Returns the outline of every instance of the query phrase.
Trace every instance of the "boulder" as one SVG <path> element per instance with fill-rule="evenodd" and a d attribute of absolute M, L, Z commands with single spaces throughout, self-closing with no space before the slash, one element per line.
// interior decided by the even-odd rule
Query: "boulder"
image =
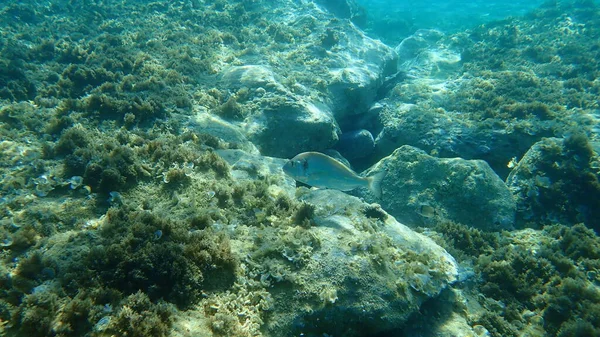
<path fill-rule="evenodd" d="M 358 4 L 356 0 L 318 0 L 315 2 L 323 6 L 330 12 L 341 19 L 348 19 L 360 27 L 364 28 L 366 25 L 367 17 L 365 9 Z"/>
<path fill-rule="evenodd" d="M 417 312 L 421 304 L 436 296 L 451 283 L 457 280 L 457 265 L 455 259 L 432 240 L 400 223 L 377 206 L 366 204 L 357 198 L 335 190 L 309 190 L 302 188 L 300 199 L 315 206 L 314 225 L 306 229 L 311 237 L 317 238 L 320 246 L 312 248 L 302 267 L 296 270 L 294 278 L 303 285 L 295 290 L 284 283 L 274 282 L 272 290 L 275 301 L 274 308 L 306 308 L 306 310 L 295 310 L 293 314 L 276 310 L 272 311 L 270 316 L 277 325 L 267 323 L 266 331 L 279 331 L 276 335 L 339 336 L 371 336 L 404 326 L 411 315 Z M 288 256 L 292 264 L 301 256 L 291 251 Z M 300 291 L 303 296 L 293 296 Z"/>
<path fill-rule="evenodd" d="M 384 107 L 378 115 L 381 127 L 377 128 L 375 159 L 383 158 L 402 145 L 416 146 L 438 157 L 456 157 L 485 160 L 504 180 L 511 170 L 506 167 L 512 157 L 521 157 L 535 143 L 545 137 L 561 136 L 568 133 L 579 113 L 570 108 L 565 108 L 568 95 L 564 95 L 564 89 L 558 80 L 541 72 L 532 72 L 535 63 L 524 66 L 529 60 L 498 57 L 495 61 L 477 54 L 483 52 L 479 47 L 494 43 L 489 40 L 470 39 L 461 33 L 447 36 L 436 30 L 420 30 L 402 41 L 395 49 L 398 55 L 398 69 L 407 74 L 406 78 L 389 90 L 381 102 Z M 494 28 L 490 28 L 489 36 L 495 35 Z M 494 49 L 487 49 L 486 52 L 492 54 Z M 595 123 L 592 115 L 589 122 Z"/>
<path fill-rule="evenodd" d="M 375 147 L 375 143 L 372 134 L 368 130 L 363 129 L 345 132 L 340 136 L 339 141 L 336 146 L 336 148 L 341 154 L 341 155 L 349 160 L 354 160 L 370 156 L 372 154 Z"/>
<path fill-rule="evenodd" d="M 371 175 L 383 170 L 388 171 L 383 183 L 383 196 L 380 202 L 383 208 L 400 221 L 415 226 L 427 224 L 432 217 L 450 220 L 484 230 L 493 231 L 513 228 L 515 219 L 516 205 L 509 189 L 487 163 L 481 160 L 467 160 L 459 158 L 439 158 L 431 156 L 419 149 L 411 146 L 402 146 L 380 161 L 365 173 Z"/>
<path fill-rule="evenodd" d="M 195 129 L 207 134 L 209 134 L 225 141 L 237 148 L 243 149 L 245 151 L 251 153 L 260 153 L 256 147 L 237 126 L 207 112 L 198 114 L 189 120 L 189 125 Z"/>
<path fill-rule="evenodd" d="M 453 75 L 460 67 L 461 56 L 459 51 L 451 49 L 443 42 L 445 35 L 440 31 L 429 29 L 420 29 L 412 35 L 403 40 L 395 49 L 398 55 L 399 69 L 409 72 L 409 74 L 423 78 L 433 79 L 434 78 L 444 79 L 449 75 Z"/>
<path fill-rule="evenodd" d="M 221 82 L 224 87 L 230 90 L 244 88 L 251 89 L 259 89 L 285 92 L 285 88 L 275 79 L 275 75 L 268 67 L 260 65 L 246 65 L 242 66 L 235 66 L 225 69 L 221 75 Z"/>
<path fill-rule="evenodd" d="M 310 151 L 323 151 L 333 146 L 338 140 L 339 129 L 329 110 L 323 105 L 319 106 L 300 98 L 292 97 L 287 99 L 283 98 L 262 102 L 265 103 L 259 114 L 247 120 L 243 128 L 248 136 L 264 155 L 285 158 L 290 158 L 301 152 Z"/>
<path fill-rule="evenodd" d="M 397 72 L 397 58 L 394 50 L 377 40 L 371 39 L 349 21 L 336 19 L 331 13 L 313 5 L 300 7 L 295 15 L 274 16 L 271 30 L 276 33 L 274 44 L 257 43 L 250 52 L 242 54 L 236 62 L 219 69 L 219 75 L 214 88 L 207 91 L 197 110 L 217 115 L 235 127 L 266 156 L 290 157 L 304 151 L 323 151 L 334 146 L 340 132 L 339 125 L 344 124 L 348 130 L 361 128 L 354 125 L 361 115 L 367 113 L 372 104 L 383 81 Z M 291 42 L 295 44 L 293 51 L 280 52 L 288 49 Z M 325 26 L 320 22 L 329 22 Z M 267 55 L 260 58 L 256 55 Z"/>
<path fill-rule="evenodd" d="M 532 123 L 530 129 L 507 127 L 502 121 L 496 120 L 477 121 L 465 114 L 447 111 L 442 108 L 434 109 L 420 105 L 395 101 L 388 101 L 386 106 L 380 113 L 380 120 L 383 125 L 375 140 L 376 144 L 375 157 L 381 158 L 389 154 L 402 145 L 415 146 L 439 157 L 460 157 L 466 159 L 483 159 L 504 179 L 510 171 L 506 166 L 512 157 L 524 154 L 530 146 L 543 137 L 552 135 L 552 125 L 560 125 L 551 121 Z"/>
<path fill-rule="evenodd" d="M 340 124 L 348 123 L 347 118 L 354 119 L 356 115 L 364 114 L 372 104 L 378 93 L 379 88 L 387 77 L 397 73 L 397 55 L 395 51 L 379 41 L 367 38 L 362 31 L 352 29 L 345 32 L 345 39 L 341 39 L 338 43 L 340 48 L 330 55 L 330 66 L 328 70 L 328 97 L 334 115 Z"/>
<path fill-rule="evenodd" d="M 239 150 L 222 150 L 218 153 L 232 165 L 232 175 L 240 179 L 255 179 L 255 172 L 263 172 L 257 176 L 268 176 L 271 181 L 279 181 L 267 189 L 266 194 L 275 199 L 294 197 L 302 202 L 304 222 L 295 226 L 284 226 L 278 216 L 264 214 L 272 225 L 259 226 L 233 221 L 229 226 L 232 249 L 253 279 L 240 278 L 238 282 L 244 291 L 237 290 L 235 296 L 227 294 L 209 298 L 205 301 L 218 308 L 249 300 L 248 308 L 256 303 L 257 310 L 269 312 L 260 320 L 262 333 L 267 336 L 371 336 L 404 326 L 424 302 L 436 297 L 452 283 L 456 281 L 459 273 L 455 259 L 432 240 L 400 223 L 376 204 L 368 204 L 358 198 L 336 190 L 296 188 L 293 180 L 288 177 L 282 182 L 281 159 L 273 159 L 245 153 Z"/>
<path fill-rule="evenodd" d="M 519 227 L 537 227 L 544 224 L 548 225 L 558 223 L 569 225 L 583 223 L 587 226 L 600 231 L 600 185 L 598 171 L 600 160 L 597 153 L 593 151 L 593 145 L 586 135 L 575 133 L 565 138 L 546 138 L 534 144 L 513 169 L 506 180 L 507 185 L 512 192 L 517 203 L 517 223 Z"/>
<path fill-rule="evenodd" d="M 376 138 L 376 158 L 382 158 L 390 154 L 401 145 L 410 145 L 446 157 L 460 157 L 469 159 L 474 157 L 462 153 L 458 155 L 462 148 L 468 149 L 470 155 L 475 155 L 482 151 L 488 151 L 482 144 L 478 146 L 473 144 L 475 140 L 470 137 L 470 130 L 468 124 L 447 114 L 433 110 L 424 110 L 414 104 L 397 102 L 385 106 L 380 112 L 380 120 L 383 126 Z"/>
<path fill-rule="evenodd" d="M 241 90 L 244 94 L 232 95 L 231 99 L 239 113 L 239 118 L 230 118 L 226 121 L 221 119 L 218 124 L 228 124 L 248 139 L 265 155 L 286 158 L 290 158 L 301 152 L 310 151 L 323 151 L 333 146 L 338 140 L 339 128 L 329 108 L 324 104 L 320 104 L 300 94 L 293 93 L 288 90 L 277 80 L 277 76 L 267 67 L 258 65 L 248 65 L 230 67 L 224 71 L 221 77 L 221 84 L 229 90 Z M 237 96 L 245 96 L 243 100 Z M 235 115 L 231 113 L 226 115 Z"/>

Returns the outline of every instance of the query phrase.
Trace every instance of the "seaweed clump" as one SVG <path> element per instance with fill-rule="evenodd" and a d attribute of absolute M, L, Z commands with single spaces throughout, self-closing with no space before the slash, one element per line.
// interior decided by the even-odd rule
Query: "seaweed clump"
<path fill-rule="evenodd" d="M 498 233 L 485 232 L 478 229 L 450 221 L 444 221 L 435 224 L 435 227 L 431 228 L 436 232 L 442 234 L 442 237 L 434 239 L 455 257 L 459 260 L 466 260 L 470 257 L 474 257 L 489 254 L 499 247 L 500 239 Z"/>
<path fill-rule="evenodd" d="M 171 322 L 171 317 L 174 307 L 185 309 L 198 302 L 203 291 L 223 291 L 234 284 L 237 262 L 231 252 L 227 237 L 214 233 L 211 229 L 189 230 L 191 223 L 170 221 L 149 212 L 133 210 L 124 205 L 118 209 L 110 209 L 104 219 L 97 235 L 89 235 L 85 232 L 74 234 L 67 240 L 50 244 L 44 255 L 35 252 L 18 267 L 12 280 L 2 283 L 2 290 L 11 296 L 3 296 L 4 319 L 11 322 L 11 330 L 30 336 L 47 336 L 53 334 L 64 336 L 79 336 L 95 331 L 111 334 L 134 336 L 167 336 Z"/>
<path fill-rule="evenodd" d="M 364 215 L 368 218 L 378 219 L 382 221 L 385 221 L 388 217 L 387 213 L 383 210 L 379 204 L 369 204 L 371 205 L 367 205 L 363 211 Z"/>
<path fill-rule="evenodd" d="M 196 169 L 204 171 L 213 171 L 218 178 L 229 178 L 229 165 L 211 149 L 206 149 L 207 144 L 218 149 L 228 147 L 225 143 L 211 136 L 189 132 L 176 136 L 167 136 L 150 131 L 133 134 L 122 132 L 105 135 L 78 124 L 63 131 L 55 146 L 49 150 L 50 154 L 63 159 L 63 177 L 67 179 L 73 176 L 83 176 L 83 183 L 91 187 L 92 191 L 106 194 L 113 191 L 123 191 L 132 187 L 141 180 L 160 175 L 164 176 L 164 180 L 172 186 L 181 186 L 191 182 L 187 174 Z M 151 163 L 142 163 L 142 158 L 147 158 Z"/>
<path fill-rule="evenodd" d="M 437 234 L 432 237 L 461 262 L 474 267 L 477 281 L 470 283 L 483 310 L 468 317 L 470 325 L 483 325 L 492 336 L 518 336 L 530 334 L 543 334 L 547 336 L 596 336 L 600 330 L 600 293 L 597 286 L 600 281 L 600 239 L 593 231 L 582 224 L 571 226 L 555 225 L 546 227 L 540 231 L 529 229 L 514 232 L 488 233 L 457 223 L 443 222 L 437 224 L 433 229 Z"/>
<path fill-rule="evenodd" d="M 101 231 L 102 241 L 100 246 L 96 246 L 86 258 L 88 268 L 101 278 L 103 283 L 127 293 L 134 293 L 142 289 L 154 301 L 162 298 L 184 309 L 199 299 L 202 290 L 222 288 L 226 288 L 233 283 L 236 263 L 231 253 L 227 238 L 220 234 L 214 234 L 208 229 L 189 232 L 186 225 L 171 222 L 146 212 L 119 210 L 111 211 L 107 214 L 108 220 Z"/>
<path fill-rule="evenodd" d="M 505 233 L 498 243 L 498 248 L 483 254 L 477 260 L 475 266 L 483 280 L 478 286 L 483 296 L 478 300 L 488 309 L 487 313 L 476 319 L 474 323 L 484 325 L 493 336 L 513 336 L 520 335 L 529 323 L 544 329 L 548 336 L 583 336 L 596 335 L 600 329 L 600 293 L 597 288 L 597 283 L 600 279 L 598 272 L 600 265 L 600 240 L 592 230 L 588 229 L 581 223 L 572 227 L 550 226 L 538 233 L 531 230 L 527 230 L 512 234 Z M 524 315 L 527 311 L 533 315 Z"/>
<path fill-rule="evenodd" d="M 122 303 L 122 309 L 116 316 L 110 329 L 110 320 L 108 326 L 101 330 L 113 331 L 117 331 L 132 337 L 161 336 L 168 336 L 171 323 L 172 308 L 165 302 L 153 303 L 143 292 L 139 291 L 124 299 Z M 102 329 L 96 323 L 97 330 Z"/>
<path fill-rule="evenodd" d="M 137 154 L 129 144 L 122 144 L 116 139 L 104 136 L 87 129 L 80 125 L 76 125 L 64 131 L 54 148 L 54 153 L 64 158 L 64 174 L 65 178 L 73 176 L 82 176 L 85 184 L 90 186 L 92 190 L 107 193 L 113 191 L 122 191 L 132 186 L 140 179 L 151 174 L 142 166 Z"/>
<path fill-rule="evenodd" d="M 301 225 L 305 227 L 310 227 L 316 208 L 316 206 L 310 203 L 306 202 L 302 202 L 298 207 L 295 212 L 293 216 L 293 222 L 298 225 Z"/>
<path fill-rule="evenodd" d="M 33 99 L 37 94 L 37 89 L 35 83 L 26 75 L 24 62 L 20 60 L 7 60 L 3 58 L 0 58 L 0 99 L 5 99 L 11 101 L 20 101 Z M 3 52 L 7 52 L 4 49 Z"/>

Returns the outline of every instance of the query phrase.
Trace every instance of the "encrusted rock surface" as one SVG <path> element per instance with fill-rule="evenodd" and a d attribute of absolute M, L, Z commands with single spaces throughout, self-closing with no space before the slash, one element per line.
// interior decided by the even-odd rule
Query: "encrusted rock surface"
<path fill-rule="evenodd" d="M 336 145 L 336 149 L 346 158 L 350 160 L 364 158 L 369 156 L 374 152 L 375 144 L 372 134 L 367 130 L 361 129 L 359 130 L 355 130 L 343 133 L 340 137 L 339 141 Z"/>
<path fill-rule="evenodd" d="M 379 41 L 371 39 L 348 21 L 335 19 L 332 14 L 310 5 L 298 5 L 293 15 L 279 16 L 271 18 L 279 25 L 286 26 L 278 34 L 275 44 L 288 48 L 290 43 L 294 42 L 294 49 L 283 50 L 269 56 L 268 62 L 252 53 L 241 55 L 233 65 L 222 67 L 219 73 L 219 80 L 215 85 L 220 90 L 207 93 L 226 102 L 216 108 L 217 114 L 255 144 L 265 156 L 292 157 L 298 153 L 311 150 L 323 151 L 334 146 L 341 132 L 338 125 L 352 124 L 356 116 L 366 113 L 385 78 L 395 73 L 397 68 L 397 59 L 395 51 Z M 253 48 L 258 52 L 270 53 L 273 46 L 259 43 Z M 207 114 L 212 112 L 201 103 L 197 110 L 201 114 Z M 325 27 L 316 21 L 330 21 Z"/>
<path fill-rule="evenodd" d="M 383 196 L 380 202 L 383 208 L 402 222 L 413 225 L 425 225 L 430 217 L 439 217 L 486 230 L 511 229 L 514 225 L 516 205 L 509 190 L 504 183 L 485 161 L 477 160 L 467 160 L 459 158 L 435 158 L 416 148 L 407 145 L 399 148 L 371 168 L 366 174 L 370 175 L 385 169 L 387 174 L 383 182 Z"/>
<path fill-rule="evenodd" d="M 598 169 L 600 161 L 598 154 L 593 151 L 593 146 L 589 139 L 581 133 L 575 133 L 566 138 L 546 138 L 534 144 L 518 163 L 508 177 L 506 183 L 514 195 L 518 207 L 517 220 L 520 226 L 539 226 L 545 224 L 561 223 L 574 225 L 583 222 L 595 229 L 600 229 L 600 185 L 598 175 Z"/>
<path fill-rule="evenodd" d="M 232 249 L 244 263 L 262 272 L 261 280 L 273 298 L 265 328 L 272 335 L 293 335 L 320 336 L 324 333 L 331 335 L 358 336 L 370 335 L 402 326 L 424 301 L 436 296 L 457 278 L 457 264 L 453 257 L 430 239 L 400 223 L 375 204 L 371 205 L 340 191 L 300 188 L 296 193 L 298 198 L 312 209 L 312 215 L 302 227 L 258 227 L 239 224 L 232 233 Z M 280 169 L 277 165 L 278 160 L 267 161 L 263 158 L 236 151 L 224 150 L 219 153 L 234 166 L 233 175 L 243 177 L 246 173 L 237 173 L 236 165 L 261 167 L 261 171 L 276 174 Z M 290 182 L 279 193 L 294 194 L 294 184 Z M 331 320 L 348 322 L 348 324 L 330 325 Z"/>

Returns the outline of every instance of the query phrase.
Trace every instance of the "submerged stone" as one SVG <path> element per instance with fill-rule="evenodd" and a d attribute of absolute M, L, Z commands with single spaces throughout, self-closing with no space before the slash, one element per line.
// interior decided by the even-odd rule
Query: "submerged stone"
<path fill-rule="evenodd" d="M 336 148 L 343 156 L 349 160 L 360 159 L 371 155 L 375 147 L 375 142 L 371 133 L 367 130 L 362 129 L 346 132 L 344 132 L 340 137 Z"/>
<path fill-rule="evenodd" d="M 386 216 L 384 221 L 379 218 L 367 218 L 365 211 L 370 207 L 359 199 L 339 191 L 322 189 L 302 192 L 299 199 L 316 206 L 313 220 L 315 225 L 305 230 L 308 237 L 314 237 L 319 245 L 300 249 L 309 249 L 306 253 L 286 254 L 299 258 L 301 268 L 294 270 L 292 289 L 286 282 L 272 284 L 274 303 L 266 328 L 268 332 L 284 327 L 287 335 L 297 335 L 302 332 L 307 333 L 335 335 L 372 335 L 404 325 L 408 319 L 423 302 L 436 296 L 457 278 L 457 264 L 453 257 L 430 239 L 409 229 L 390 216 Z M 323 304 L 315 305 L 292 294 L 299 289 L 304 293 L 322 299 Z M 295 307 L 310 307 L 309 311 L 286 312 L 285 308 L 291 305 Z"/>
<path fill-rule="evenodd" d="M 380 202 L 383 208 L 401 221 L 411 225 L 425 225 L 434 218 L 442 218 L 485 230 L 499 230 L 513 228 L 515 221 L 516 204 L 509 189 L 487 163 L 481 160 L 467 160 L 459 158 L 439 158 L 431 156 L 419 149 L 409 146 L 402 146 L 394 151 L 391 155 L 383 159 L 367 172 L 368 176 L 384 169 L 388 172 L 383 182 L 383 196 Z"/>
<path fill-rule="evenodd" d="M 98 321 L 94 327 L 94 330 L 97 331 L 103 331 L 107 329 L 110 324 L 111 320 L 111 316 L 104 316 Z"/>
<path fill-rule="evenodd" d="M 512 192 L 518 206 L 517 223 L 521 227 L 558 223 L 572 225 L 583 222 L 590 228 L 600 230 L 600 185 L 597 168 L 593 167 L 598 158 L 589 139 L 582 134 L 576 133 L 564 139 L 556 138 L 546 138 L 534 144 L 518 163 L 507 178 L 506 182 Z"/>

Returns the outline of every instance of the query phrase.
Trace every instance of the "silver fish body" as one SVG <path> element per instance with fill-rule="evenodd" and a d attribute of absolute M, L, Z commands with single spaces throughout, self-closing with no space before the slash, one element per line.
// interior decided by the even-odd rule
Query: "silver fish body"
<path fill-rule="evenodd" d="M 316 152 L 304 152 L 296 156 L 287 162 L 283 167 L 283 171 L 294 179 L 303 183 L 314 187 L 335 189 L 343 191 L 348 191 L 360 187 L 367 187 L 376 197 L 381 198 L 381 182 L 385 175 L 385 172 L 381 172 L 370 177 L 361 177 L 349 168 L 337 160 L 324 154 Z"/>

